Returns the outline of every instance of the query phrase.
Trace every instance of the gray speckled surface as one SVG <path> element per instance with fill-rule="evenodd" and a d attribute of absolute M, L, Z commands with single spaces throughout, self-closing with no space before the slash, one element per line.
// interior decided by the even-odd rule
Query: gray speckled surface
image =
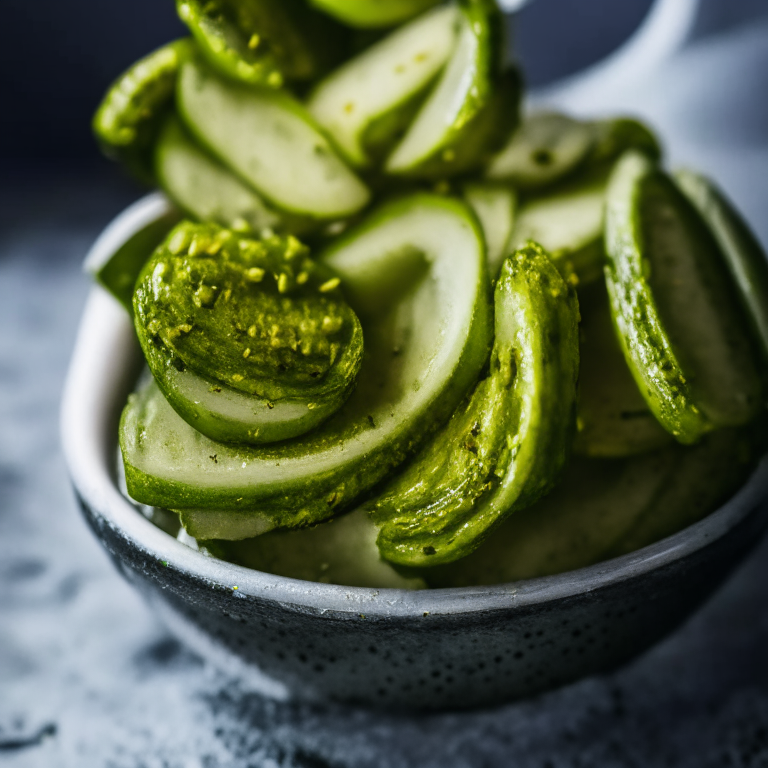
<path fill-rule="evenodd" d="M 85 172 L 51 173 L 6 172 L 0 180 L 0 765 L 137 768 L 244 768 L 248 766 L 298 768 L 406 766 L 418 767 L 615 768 L 670 766 L 681 768 L 755 768 L 768 765 L 768 543 L 763 545 L 709 604 L 676 635 L 627 668 L 610 677 L 588 680 L 542 698 L 485 712 L 408 718 L 325 707 L 265 701 L 198 661 L 167 635 L 147 608 L 116 573 L 82 521 L 70 492 L 58 448 L 57 417 L 60 388 L 87 282 L 78 269 L 82 256 L 96 233 L 136 192 Z M 669 73 L 667 94 L 646 97 L 647 113 L 661 124 L 674 155 L 717 174 L 755 222 L 764 241 L 768 233 L 768 163 L 763 104 L 752 124 L 735 128 L 743 143 L 727 149 L 728 121 L 720 114 L 707 133 L 680 101 L 687 77 L 681 68 Z M 751 72 L 762 71 L 768 54 L 768 29 L 749 31 Z M 700 86 L 692 105 L 715 114 Z M 740 83 L 738 67 L 728 75 Z"/>

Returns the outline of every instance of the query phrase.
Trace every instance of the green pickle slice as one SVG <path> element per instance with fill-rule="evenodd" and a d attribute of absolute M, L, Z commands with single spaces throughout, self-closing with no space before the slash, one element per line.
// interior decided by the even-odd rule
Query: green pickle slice
<path fill-rule="evenodd" d="M 278 527 L 301 527 L 325 520 L 343 511 L 413 453 L 430 434 L 447 419 L 477 379 L 488 355 L 491 332 L 489 287 L 483 237 L 475 218 L 463 203 L 433 195 L 413 195 L 386 206 L 336 242 L 320 261 L 341 278 L 345 295 L 361 319 L 366 347 L 357 385 L 349 400 L 326 424 L 299 439 L 261 447 L 229 446 L 208 439 L 176 414 L 153 382 L 132 395 L 121 420 L 120 438 L 129 495 L 140 503 L 180 510 L 189 534 L 202 539 L 242 539 Z"/>
<path fill-rule="evenodd" d="M 744 425 L 762 408 L 763 394 L 747 324 L 719 246 L 695 208 L 653 161 L 633 150 L 621 157 L 609 184 L 606 219 L 607 279 L 613 314 L 622 347 L 637 385 L 659 422 L 681 443 L 692 443 L 716 427 Z"/>
<path fill-rule="evenodd" d="M 546 191 L 528 195 L 522 201 L 519 207 L 511 240 L 512 248 L 519 248 L 531 240 L 539 243 L 546 249 L 564 277 L 581 284 L 589 283 L 601 278 L 605 261 L 605 251 L 603 242 L 605 202 L 609 170 L 600 166 L 584 172 Z"/>
<path fill-rule="evenodd" d="M 341 218 L 356 213 L 369 203 L 371 193 L 338 155 L 300 102 L 285 92 L 250 88 L 219 78 L 197 59 L 184 64 L 180 72 L 177 97 L 180 114 L 190 132 L 226 166 L 279 210 L 319 219 Z"/>
<path fill-rule="evenodd" d="M 460 21 L 455 48 L 439 80 L 420 109 L 403 138 L 386 161 L 385 170 L 390 175 L 432 178 L 450 176 L 470 170 L 481 163 L 487 154 L 493 151 L 516 121 L 520 92 L 519 76 L 513 71 L 498 75 L 503 19 L 494 0 L 460 0 Z"/>
<path fill-rule="evenodd" d="M 331 20 L 310 8 L 301 0 L 176 0 L 178 15 L 189 29 L 210 65 L 223 75 L 251 85 L 279 88 L 288 80 L 311 80 L 322 74 L 339 59 L 345 48 L 346 39 L 341 29 Z"/>
<path fill-rule="evenodd" d="M 673 440 L 672 436 L 659 424 L 639 390 L 631 374 L 615 332 L 605 284 L 601 281 L 580 290 L 580 365 L 577 431 L 574 450 L 577 454 L 594 457 L 615 458 L 643 453 L 662 448 Z"/>
<path fill-rule="evenodd" d="M 149 367 L 170 404 L 193 427 L 215 441 L 256 444 L 283 440 L 306 433 L 337 411 L 350 394 L 360 368 L 363 352 L 363 338 L 359 320 L 340 295 L 338 278 L 308 258 L 309 250 L 293 237 L 272 236 L 263 240 L 241 237 L 216 225 L 185 222 L 176 227 L 147 263 L 137 283 L 134 295 L 134 316 L 137 333 Z"/>
<path fill-rule="evenodd" d="M 375 142 L 377 154 L 388 151 L 410 120 L 429 86 L 437 76 L 450 56 L 455 42 L 458 11 L 452 5 L 431 11 L 392 33 L 357 56 L 332 73 L 317 86 L 308 103 L 309 111 L 334 139 L 336 145 L 350 163 L 358 167 L 365 167 L 371 164 L 370 144 Z"/>
<path fill-rule="evenodd" d="M 105 154 L 120 162 L 137 177 L 148 184 L 154 183 L 154 172 L 152 156 L 155 139 L 168 110 L 172 108 L 178 74 L 181 63 L 189 58 L 195 49 L 192 39 L 185 38 L 163 46 L 132 66 L 111 86 L 97 110 L 93 120 L 93 129 L 96 137 Z"/>
<path fill-rule="evenodd" d="M 764 355 L 768 355 L 768 257 L 744 219 L 715 184 L 705 177 L 688 170 L 680 170 L 675 175 L 676 183 L 706 221 L 719 245 L 751 321 L 755 337 L 763 351 Z"/>
<path fill-rule="evenodd" d="M 473 551 L 504 518 L 536 501 L 555 485 L 568 459 L 573 433 L 579 360 L 578 337 L 578 304 L 575 294 L 539 246 L 529 245 L 506 260 L 495 289 L 496 335 L 488 377 L 479 384 L 470 399 L 395 480 L 386 488 L 371 509 L 374 522 L 380 527 L 378 545 L 383 558 L 404 567 L 435 566 L 460 559 Z"/>
<path fill-rule="evenodd" d="M 490 277 L 494 280 L 498 277 L 503 262 L 510 252 L 510 246 L 518 209 L 518 195 L 508 187 L 489 182 L 470 182 L 465 185 L 463 191 L 464 197 L 480 221 L 485 236 Z"/>
<path fill-rule="evenodd" d="M 336 18 L 340 21 L 351 26 L 361 28 L 376 28 L 392 26 L 405 22 L 418 14 L 439 3 L 441 0 L 310 0 L 312 5 Z"/>

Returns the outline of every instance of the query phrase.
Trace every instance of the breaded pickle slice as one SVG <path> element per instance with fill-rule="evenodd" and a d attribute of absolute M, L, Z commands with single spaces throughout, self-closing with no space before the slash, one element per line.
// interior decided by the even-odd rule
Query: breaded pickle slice
<path fill-rule="evenodd" d="M 599 281 L 580 291 L 580 365 L 577 434 L 573 450 L 582 455 L 603 458 L 618 458 L 648 452 L 665 446 L 673 440 L 672 436 L 659 424 L 639 390 L 631 374 L 614 329 L 608 297 L 604 282 Z"/>
<path fill-rule="evenodd" d="M 342 29 L 326 16 L 312 9 L 302 0 L 176 0 L 178 15 L 189 29 L 210 65 L 223 75 L 249 84 L 277 88 L 292 80 L 311 80 L 321 75 L 344 54 L 346 38 Z"/>
<path fill-rule="evenodd" d="M 216 157 L 278 210 L 322 220 L 344 217 L 357 212 L 369 202 L 370 192 L 360 179 L 351 171 L 316 125 L 302 104 L 286 92 L 251 88 L 218 77 L 197 58 L 183 64 L 178 81 L 178 106 L 181 117 L 192 134 Z"/>
<path fill-rule="evenodd" d="M 392 175 L 430 178 L 450 176 L 470 170 L 485 159 L 486 155 L 494 150 L 517 119 L 520 86 L 518 73 L 511 71 L 500 77 L 499 68 L 503 18 L 494 0 L 459 0 L 460 17 L 457 40 L 452 54 L 440 78 L 422 106 L 402 139 L 386 161 L 385 171 Z"/>
<path fill-rule="evenodd" d="M 180 64 L 191 56 L 194 50 L 194 42 L 186 38 L 165 45 L 132 66 L 110 87 L 95 114 L 93 121 L 93 129 L 100 146 L 107 155 L 120 162 L 131 172 L 146 183 L 152 184 L 154 180 L 152 157 L 154 142 L 167 111 L 172 107 Z"/>
<path fill-rule="evenodd" d="M 489 182 L 480 181 L 467 183 L 463 190 L 464 197 L 480 221 L 485 236 L 489 271 L 492 281 L 497 278 L 504 260 L 510 251 L 512 237 L 518 210 L 518 196 L 514 190 L 507 186 Z"/>
<path fill-rule="evenodd" d="M 391 26 L 405 22 L 418 14 L 439 3 L 441 0 L 310 0 L 311 4 L 342 22 L 351 26 L 361 28 L 377 28 Z"/>
<path fill-rule="evenodd" d="M 506 145 L 491 159 L 486 170 L 487 178 L 510 183 L 520 190 L 531 191 L 539 190 L 564 179 L 585 166 L 613 160 L 630 148 L 638 149 L 654 159 L 660 157 L 661 149 L 655 135 L 643 123 L 627 118 L 617 118 L 600 121 L 581 121 L 560 113 L 543 111 L 529 115 L 512 133 Z"/>
<path fill-rule="evenodd" d="M 196 143 L 175 113 L 167 117 L 158 137 L 155 149 L 155 171 L 158 182 L 165 193 L 191 217 L 200 221 L 216 223 L 243 233 L 260 233 L 266 229 L 300 236 L 315 229 L 317 224 L 310 219 L 281 212 L 273 208 L 257 193 Z"/>
<path fill-rule="evenodd" d="M 334 71 L 317 86 L 308 103 L 309 111 L 333 138 L 336 145 L 348 162 L 357 167 L 370 165 L 370 138 L 375 137 L 376 152 L 381 152 L 389 149 L 410 120 L 429 86 L 438 75 L 450 56 L 455 43 L 458 12 L 454 6 L 446 6 L 427 13 L 392 33 Z"/>
<path fill-rule="evenodd" d="M 529 194 L 520 203 L 510 244 L 514 248 L 521 247 L 530 240 L 540 243 L 548 252 L 563 276 L 582 284 L 590 283 L 602 277 L 605 255 L 603 240 L 605 200 L 610 169 L 603 166 L 598 166 L 537 194 Z"/>
<path fill-rule="evenodd" d="M 491 333 L 489 285 L 482 234 L 474 216 L 463 203 L 433 195 L 414 195 L 385 206 L 334 244 L 320 261 L 341 278 L 345 295 L 363 323 L 365 353 L 356 388 L 345 405 L 326 424 L 299 439 L 255 448 L 223 445 L 206 438 L 177 415 L 153 383 L 132 396 L 122 416 L 120 439 L 129 494 L 138 502 L 182 511 L 182 519 L 191 535 L 201 539 L 243 539 L 277 527 L 301 527 L 325 520 L 343 511 L 413 453 L 434 430 L 448 418 L 477 379 L 488 358 Z"/>
<path fill-rule="evenodd" d="M 763 350 L 764 355 L 768 355 L 768 256 L 741 215 L 711 180 L 690 170 L 681 170 L 674 174 L 680 188 L 703 217 L 720 247 L 744 305 L 750 318 L 755 336 Z"/>
<path fill-rule="evenodd" d="M 628 152 L 617 164 L 609 185 L 606 219 L 607 281 L 614 319 L 624 353 L 640 390 L 659 422 L 682 443 L 693 443 L 715 427 L 744 425 L 762 408 L 763 393 L 747 322 L 739 302 L 719 245 L 696 209 L 654 162 L 638 152 Z"/>
<path fill-rule="evenodd" d="M 416 567 L 439 565 L 457 560 L 471 553 L 504 518 L 534 503 L 555 485 L 569 456 L 574 426 L 579 359 L 578 338 L 578 303 L 575 294 L 540 247 L 532 244 L 510 256 L 505 262 L 495 289 L 495 340 L 488 377 L 480 382 L 469 400 L 375 501 L 371 514 L 380 531 L 377 542 L 383 558 L 398 565 Z"/>
<path fill-rule="evenodd" d="M 171 405 L 191 426 L 213 440 L 257 445 L 300 436 L 327 420 L 346 401 L 354 385 L 363 357 L 363 337 L 359 320 L 340 294 L 338 278 L 309 259 L 309 249 L 293 237 L 273 236 L 260 240 L 240 236 L 215 225 L 183 222 L 174 229 L 145 266 L 136 285 L 133 302 L 135 327 L 150 370 Z"/>
<path fill-rule="evenodd" d="M 700 520 L 715 510 L 740 488 L 753 470 L 761 452 L 747 429 L 722 429 L 708 435 L 697 445 L 688 447 L 674 444 L 662 450 L 626 459 L 573 459 L 557 489 L 536 504 L 513 515 L 500 525 L 481 547 L 464 559 L 445 566 L 412 572 L 412 576 L 424 576 L 430 587 L 439 588 L 490 585 L 553 575 L 589 566 L 652 544 Z"/>

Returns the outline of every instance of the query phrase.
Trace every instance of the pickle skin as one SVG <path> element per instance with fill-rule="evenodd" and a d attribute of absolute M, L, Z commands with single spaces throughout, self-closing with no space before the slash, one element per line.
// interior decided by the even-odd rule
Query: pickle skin
<path fill-rule="evenodd" d="M 540 246 L 531 243 L 505 260 L 495 291 L 496 337 L 488 377 L 479 384 L 469 400 L 372 505 L 371 516 L 380 529 L 377 542 L 383 558 L 403 567 L 431 567 L 458 560 L 475 550 L 497 524 L 516 511 L 534 503 L 555 485 L 569 457 L 574 427 L 579 357 L 578 332 L 579 305 L 574 290 L 566 283 Z"/>
<path fill-rule="evenodd" d="M 92 126 L 99 145 L 107 156 L 123 164 L 128 171 L 140 180 L 150 185 L 154 185 L 153 151 L 156 138 L 167 112 L 172 109 L 178 74 L 181 64 L 192 56 L 195 46 L 191 38 L 184 38 L 163 46 L 136 63 L 117 79 L 107 92 L 94 116 Z"/>
<path fill-rule="evenodd" d="M 747 339 L 746 319 L 741 313 L 719 248 L 695 209 L 655 163 L 643 154 L 631 150 L 620 159 L 609 182 L 605 237 L 608 260 L 605 271 L 615 326 L 627 362 L 640 390 L 658 421 L 682 444 L 692 444 L 717 427 L 736 426 L 749 422 L 761 407 L 761 386 Z M 685 294 L 700 317 L 692 317 L 689 310 L 670 298 L 672 289 Z M 676 274 L 680 284 L 669 285 L 669 274 Z M 708 343 L 700 343 L 704 327 Z M 666 279 L 656 273 L 665 270 L 669 273 Z"/>

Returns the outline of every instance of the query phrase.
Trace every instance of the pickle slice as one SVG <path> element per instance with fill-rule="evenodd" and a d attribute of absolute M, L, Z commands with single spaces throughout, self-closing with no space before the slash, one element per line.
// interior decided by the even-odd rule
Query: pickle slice
<path fill-rule="evenodd" d="M 671 435 L 659 424 L 639 390 L 629 370 L 613 326 L 609 301 L 604 283 L 600 281 L 580 291 L 580 372 L 579 381 L 578 428 L 574 450 L 581 455 L 604 458 L 617 458 L 646 452 L 663 447 L 672 440 Z"/>
<path fill-rule="evenodd" d="M 293 237 L 272 236 L 262 240 L 240 237 L 215 225 L 184 222 L 175 228 L 145 266 L 134 292 L 134 314 L 137 333 L 149 367 L 170 404 L 193 427 L 215 441 L 257 444 L 273 442 L 304 434 L 331 416 L 347 400 L 359 372 L 363 350 L 362 328 L 338 290 L 338 279 L 308 258 L 309 250 Z"/>
<path fill-rule="evenodd" d="M 691 443 L 718 426 L 735 426 L 749 422 L 761 407 L 763 395 L 748 331 L 747 322 L 736 297 L 720 248 L 696 210 L 666 175 L 644 155 L 631 151 L 623 156 L 612 175 L 609 187 L 606 219 L 607 279 L 613 314 L 623 350 L 638 387 L 661 424 L 682 443 Z"/>
<path fill-rule="evenodd" d="M 507 181 L 520 189 L 533 189 L 553 183 L 571 172 L 587 159 L 596 142 L 595 132 L 592 124 L 576 120 L 560 113 L 542 112 L 527 117 L 512 134 L 507 144 L 490 162 L 486 172 L 487 178 Z"/>
<path fill-rule="evenodd" d="M 363 168 L 371 163 L 366 137 L 374 135 L 377 153 L 389 150 L 414 113 L 427 88 L 434 80 L 449 58 L 455 42 L 458 13 L 455 7 L 449 5 L 430 12 L 394 32 L 339 68 L 320 83 L 312 95 L 308 104 L 310 112 L 332 137 L 337 147 L 351 164 Z"/>
<path fill-rule="evenodd" d="M 381 559 L 376 543 L 377 530 L 364 511 L 359 509 L 309 529 L 290 531 L 276 531 L 243 541 L 231 542 L 206 542 L 205 546 L 215 556 L 246 567 L 269 573 L 302 580 L 356 587 L 414 589 L 424 588 L 427 584 L 420 578 L 400 575 L 392 566 Z"/>
<path fill-rule="evenodd" d="M 362 209 L 370 200 L 370 192 L 338 155 L 301 104 L 285 92 L 249 88 L 217 77 L 200 62 L 193 59 L 182 66 L 178 86 L 178 105 L 182 118 L 193 135 L 230 169 L 279 210 L 320 219 L 331 219 L 350 215 Z"/>
<path fill-rule="evenodd" d="M 500 53 L 502 17 L 494 0 L 463 0 L 459 3 L 460 17 L 457 41 L 452 55 L 435 87 L 419 111 L 402 140 L 387 159 L 385 169 L 388 174 L 421 177 L 448 176 L 467 171 L 484 160 L 485 153 L 495 150 L 495 145 L 516 121 L 519 98 L 519 82 L 514 71 L 501 78 L 497 74 Z"/>
<path fill-rule="evenodd" d="M 198 525 L 191 533 L 198 538 L 246 539 L 272 527 L 300 527 L 316 523 L 342 512 L 415 451 L 436 428 L 447 419 L 476 380 L 487 359 L 491 332 L 489 291 L 483 236 L 473 215 L 463 203 L 433 195 L 415 195 L 387 205 L 335 243 L 320 261 L 341 277 L 345 295 L 361 319 L 365 336 L 365 354 L 356 389 L 342 409 L 320 428 L 299 439 L 257 448 L 223 445 L 203 436 L 178 416 L 152 382 L 132 396 L 122 418 L 120 436 L 129 494 L 140 503 L 183 510 L 206 510 L 209 516 L 194 514 Z"/>
<path fill-rule="evenodd" d="M 579 361 L 578 338 L 578 304 L 575 294 L 539 246 L 530 245 L 506 259 L 495 289 L 496 335 L 488 377 L 479 384 L 470 399 L 382 494 L 371 508 L 374 522 L 381 528 L 377 542 L 383 558 L 404 567 L 434 566 L 458 560 L 476 549 L 496 525 L 509 515 L 532 504 L 555 485 L 568 458 L 573 434 Z"/>
<path fill-rule="evenodd" d="M 509 255 L 513 230 L 515 224 L 518 206 L 518 197 L 513 190 L 505 186 L 487 182 L 472 182 L 464 186 L 464 197 L 479 219 L 485 235 L 489 272 L 492 279 L 496 279 L 500 271 L 504 259 Z"/>
<path fill-rule="evenodd" d="M 415 570 L 412 576 L 422 576 L 433 589 L 498 584 L 553 575 L 586 567 L 652 544 L 700 520 L 723 504 L 747 479 L 760 454 L 742 429 L 724 429 L 707 435 L 699 445 L 688 447 L 674 444 L 660 451 L 624 459 L 574 459 L 557 488 L 538 503 L 513 515 L 497 528 L 482 546 L 463 560 L 436 568 Z"/>
<path fill-rule="evenodd" d="M 105 154 L 122 163 L 130 172 L 149 185 L 155 183 L 152 156 L 155 139 L 167 111 L 172 108 L 178 73 L 181 63 L 189 58 L 194 50 L 194 43 L 188 38 L 165 45 L 129 68 L 110 88 L 96 112 L 93 121 L 93 129 L 96 137 Z"/>
<path fill-rule="evenodd" d="M 705 177 L 688 170 L 682 170 L 674 174 L 678 185 L 705 220 L 720 247 L 744 305 L 751 320 L 755 337 L 763 350 L 764 355 L 768 355 L 768 257 L 746 222 L 715 184 Z"/>
<path fill-rule="evenodd" d="M 605 200 L 609 171 L 601 167 L 597 167 L 538 195 L 526 197 L 520 205 L 511 242 L 513 248 L 519 248 L 530 240 L 540 243 L 547 251 L 564 276 L 583 284 L 589 283 L 601 277 L 605 258 L 603 231 Z"/>
<path fill-rule="evenodd" d="M 311 4 L 348 25 L 360 28 L 375 28 L 392 26 L 406 21 L 440 2 L 440 0 L 310 0 Z"/>
<path fill-rule="evenodd" d="M 503 149 L 492 158 L 485 173 L 488 179 L 507 181 L 520 190 L 535 191 L 561 181 L 586 165 L 596 165 L 614 160 L 627 149 L 634 148 L 654 159 L 660 158 L 661 150 L 655 135 L 643 123 L 627 118 L 617 118 L 601 121 L 580 121 L 563 114 L 554 112 L 539 112 L 528 116 L 512 134 Z"/>
<path fill-rule="evenodd" d="M 311 80 L 321 75 L 340 58 L 345 48 L 345 37 L 342 30 L 328 18 L 310 8 L 301 0 L 176 0 L 178 15 L 188 27 L 210 65 L 223 75 L 249 84 L 278 88 L 287 80 Z"/>

